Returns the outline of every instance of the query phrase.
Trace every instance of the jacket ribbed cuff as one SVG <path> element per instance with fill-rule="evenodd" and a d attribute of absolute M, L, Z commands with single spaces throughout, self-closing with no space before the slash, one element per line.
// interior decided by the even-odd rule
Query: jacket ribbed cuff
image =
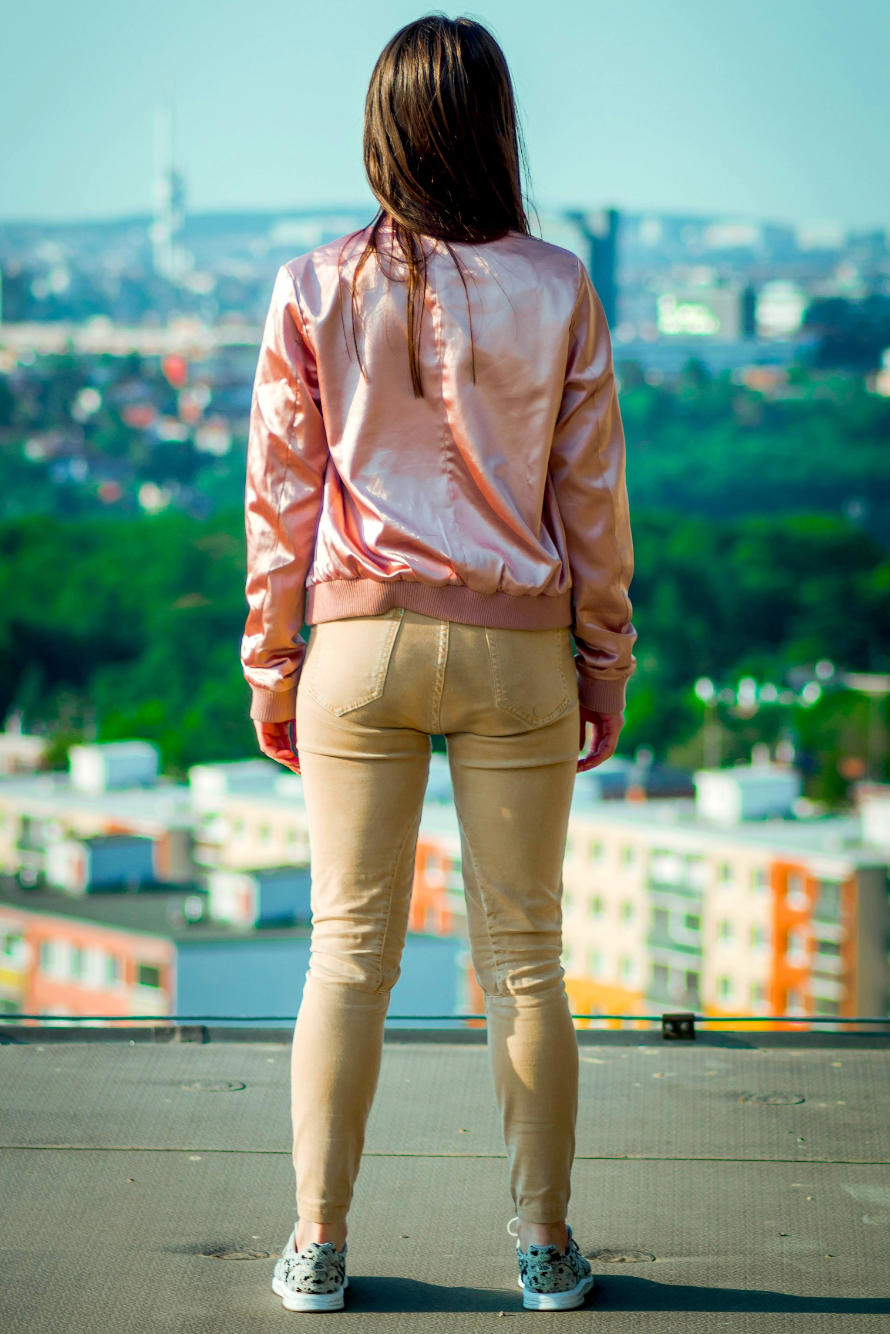
<path fill-rule="evenodd" d="M 603 714 L 618 714 L 624 712 L 625 706 L 627 678 L 603 680 L 595 680 L 579 675 L 578 679 L 579 701 L 581 707 Z"/>
<path fill-rule="evenodd" d="M 256 721 L 269 722 L 290 721 L 295 719 L 297 687 L 281 691 L 273 691 L 251 686 L 252 695 L 249 716 Z"/>

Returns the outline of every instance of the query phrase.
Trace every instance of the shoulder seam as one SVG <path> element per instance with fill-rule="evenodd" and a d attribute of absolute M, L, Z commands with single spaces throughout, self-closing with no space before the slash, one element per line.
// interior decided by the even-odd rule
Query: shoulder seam
<path fill-rule="evenodd" d="M 288 261 L 280 266 L 287 272 L 291 284 L 300 324 L 300 333 L 315 358 L 315 350 L 309 337 L 307 319 L 302 304 L 298 285 L 295 276 L 288 266 L 294 261 Z"/>

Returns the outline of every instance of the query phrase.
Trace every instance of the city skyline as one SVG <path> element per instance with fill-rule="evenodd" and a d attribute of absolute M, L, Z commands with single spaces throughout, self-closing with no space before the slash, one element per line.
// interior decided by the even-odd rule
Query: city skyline
<path fill-rule="evenodd" d="M 530 201 L 542 211 L 574 205 L 674 214 L 714 214 L 865 230 L 890 224 L 890 180 L 867 167 L 881 159 L 890 123 L 884 73 L 890 53 L 890 26 L 882 0 L 859 0 L 843 14 L 827 4 L 729 0 L 719 8 L 692 0 L 668 8 L 649 0 L 628 0 L 621 5 L 560 0 L 543 27 L 529 4 L 493 0 L 467 12 L 492 28 L 511 65 L 528 152 Z M 353 0 L 338 0 L 336 26 L 309 7 L 272 0 L 249 7 L 240 0 L 177 6 L 165 0 L 115 26 L 113 7 L 91 0 L 74 11 L 57 3 L 8 15 L 6 31 L 21 58 L 7 70 L 0 99 L 8 123 L 26 127 L 0 147 L 0 221 L 71 221 L 147 214 L 153 207 L 155 108 L 170 107 L 174 118 L 174 161 L 186 182 L 188 212 L 375 206 L 361 167 L 361 116 L 367 80 L 378 52 L 396 29 L 430 8 L 388 0 L 370 15 Z"/>

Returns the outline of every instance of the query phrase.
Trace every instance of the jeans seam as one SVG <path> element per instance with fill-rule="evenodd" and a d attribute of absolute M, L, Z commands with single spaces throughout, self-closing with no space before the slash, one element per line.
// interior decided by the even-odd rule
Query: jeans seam
<path fill-rule="evenodd" d="M 407 842 L 413 826 L 409 823 L 406 828 L 405 833 L 400 843 L 393 865 L 389 881 L 386 918 L 381 936 L 379 955 L 377 963 L 377 977 L 374 989 L 375 995 L 383 989 L 383 964 L 391 921 L 395 880 Z"/>
<path fill-rule="evenodd" d="M 441 734 L 441 711 L 450 639 L 450 622 L 442 620 L 438 634 L 437 668 L 433 694 L 431 721 L 436 734 Z M 444 654 L 442 651 L 444 645 Z"/>
<path fill-rule="evenodd" d="M 504 971 L 495 943 L 491 928 L 490 914 L 477 861 L 467 829 L 461 820 L 461 826 L 464 830 L 467 853 L 472 864 L 478 890 L 480 903 L 495 973 L 495 995 L 500 995 Z"/>

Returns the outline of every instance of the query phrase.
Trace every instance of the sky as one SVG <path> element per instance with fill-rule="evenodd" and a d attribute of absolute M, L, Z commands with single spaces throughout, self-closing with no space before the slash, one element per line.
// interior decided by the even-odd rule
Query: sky
<path fill-rule="evenodd" d="M 484 0 L 478 7 L 444 10 L 451 18 L 464 13 L 488 25 L 504 49 L 513 76 L 531 171 L 530 196 L 537 208 L 603 207 L 865 228 L 890 227 L 890 0 Z M 4 53 L 0 100 L 0 220 L 101 218 L 145 213 L 151 210 L 156 107 L 173 111 L 175 160 L 185 176 L 188 210 L 373 206 L 362 168 L 361 127 L 366 86 L 379 51 L 399 27 L 425 13 L 444 11 L 392 0 L 151 0 L 135 5 L 113 0 L 0 0 Z"/>

